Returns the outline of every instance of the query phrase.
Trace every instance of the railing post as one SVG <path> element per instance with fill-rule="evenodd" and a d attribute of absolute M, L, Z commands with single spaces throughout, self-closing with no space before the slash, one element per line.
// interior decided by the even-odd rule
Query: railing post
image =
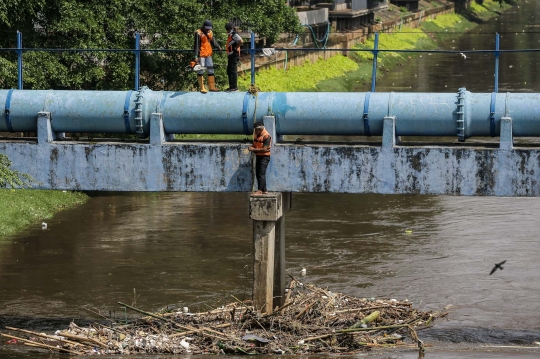
<path fill-rule="evenodd" d="M 375 33 L 375 35 L 374 48 L 372 52 L 374 57 L 373 58 L 372 82 L 371 90 L 371 92 L 375 92 L 376 84 L 377 61 L 378 51 L 379 33 Z"/>
<path fill-rule="evenodd" d="M 135 36 L 135 66 L 134 91 L 138 91 L 140 87 L 139 81 L 140 77 L 140 33 L 136 31 Z"/>
<path fill-rule="evenodd" d="M 17 31 L 17 52 L 18 60 L 17 64 L 18 68 L 18 89 L 21 90 L 23 89 L 23 62 L 22 41 L 22 33 L 19 31 Z"/>
<path fill-rule="evenodd" d="M 495 61 L 495 79 L 494 92 L 498 92 L 499 73 L 499 69 L 500 45 L 500 36 L 497 32 L 496 35 L 496 42 Z"/>
<path fill-rule="evenodd" d="M 250 31 L 251 39 L 250 49 L 251 59 L 251 84 L 255 84 L 255 35 L 253 31 Z"/>

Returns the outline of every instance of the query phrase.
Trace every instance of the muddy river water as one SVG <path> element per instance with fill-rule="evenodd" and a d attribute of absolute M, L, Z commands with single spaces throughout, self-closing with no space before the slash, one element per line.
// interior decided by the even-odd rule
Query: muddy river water
<path fill-rule="evenodd" d="M 540 220 L 540 198 L 524 198 L 321 194 L 293 194 L 293 207 L 286 216 L 287 271 L 296 276 L 304 266 L 307 270 L 306 281 L 356 296 L 408 299 L 421 309 L 449 310 L 450 314 L 431 329 L 419 332 L 422 339 L 432 345 L 425 358 L 539 358 L 540 352 L 540 309 Z M 100 319 L 84 308 L 90 308 L 120 320 L 126 315 L 116 302 L 136 303 L 138 307 L 154 310 L 170 305 L 201 308 L 234 295 L 239 298 L 249 296 L 252 264 L 252 224 L 248 217 L 248 195 L 244 193 L 94 193 L 86 204 L 58 214 L 48 221 L 48 229 L 30 228 L 17 235 L 0 239 L 0 328 L 8 325 L 43 331 L 62 329 L 72 320 L 84 324 Z M 386 75 L 378 84 L 379 91 L 416 91 L 447 92 L 464 86 L 471 91 L 491 92 L 493 88 L 493 56 L 481 55 L 484 60 L 428 54 Z M 530 0 L 492 22 L 479 26 L 475 32 L 447 45 L 456 49 L 493 48 L 494 31 L 501 32 L 501 48 L 540 48 L 540 33 L 536 33 L 540 3 Z M 538 54 L 502 54 L 500 91 L 539 92 Z M 0 358 L 55 358 L 59 355 L 15 349 L 1 342 Z M 370 358 L 418 358 L 418 353 L 413 351 L 367 353 Z M 494 263 L 507 260 L 503 270 L 489 275 Z"/>

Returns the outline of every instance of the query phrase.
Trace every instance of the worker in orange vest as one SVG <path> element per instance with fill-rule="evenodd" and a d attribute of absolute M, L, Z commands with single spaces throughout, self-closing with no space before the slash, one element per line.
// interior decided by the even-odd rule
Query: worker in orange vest
<path fill-rule="evenodd" d="M 254 152 L 256 156 L 256 175 L 258 186 L 258 190 L 252 194 L 259 195 L 268 193 L 266 182 L 266 171 L 270 160 L 271 138 L 270 134 L 265 129 L 263 122 L 255 122 L 254 127 L 253 146 L 248 147 L 249 151 Z"/>
<path fill-rule="evenodd" d="M 194 35 L 194 44 L 195 60 L 203 68 L 197 72 L 198 80 L 201 93 L 208 93 L 204 85 L 204 78 L 203 76 L 206 69 L 208 76 L 208 82 L 209 90 L 213 92 L 219 92 L 220 90 L 216 88 L 215 83 L 214 69 L 213 65 L 212 56 L 213 52 L 212 47 L 217 48 L 222 51 L 221 47 L 214 38 L 212 30 L 212 22 L 209 20 L 205 20 L 201 28 L 196 31 Z"/>

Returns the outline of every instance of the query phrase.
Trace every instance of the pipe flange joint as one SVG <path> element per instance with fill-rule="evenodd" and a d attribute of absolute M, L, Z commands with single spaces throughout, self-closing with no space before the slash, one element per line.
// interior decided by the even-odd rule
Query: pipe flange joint
<path fill-rule="evenodd" d="M 467 106 L 467 93 L 466 88 L 459 88 L 457 96 L 456 109 L 455 113 L 456 117 L 457 131 L 458 141 L 464 142 L 467 136 L 468 129 L 468 125 Z"/>
<path fill-rule="evenodd" d="M 136 132 L 141 139 L 145 137 L 144 129 L 143 116 L 143 104 L 144 93 L 148 88 L 147 86 L 143 86 L 139 88 L 136 94 L 135 105 L 135 124 Z"/>

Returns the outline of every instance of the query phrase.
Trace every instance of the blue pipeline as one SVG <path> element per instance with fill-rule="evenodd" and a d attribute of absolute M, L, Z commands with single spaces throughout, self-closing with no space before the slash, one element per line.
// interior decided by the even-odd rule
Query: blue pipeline
<path fill-rule="evenodd" d="M 150 115 L 155 112 L 162 113 L 165 133 L 174 134 L 235 134 L 252 133 L 253 122 L 262 120 L 263 116 L 275 116 L 277 135 L 382 135 L 384 116 L 396 116 L 396 136 L 459 136 L 463 138 L 492 135 L 492 121 L 496 135 L 500 134 L 500 118 L 507 116 L 512 117 L 513 135 L 521 137 L 540 136 L 540 93 L 472 93 L 462 89 L 459 93 L 343 93 L 259 92 L 257 96 L 247 93 L 160 92 L 143 89 L 139 91 L 68 91 L 46 90 L 0 90 L 0 132 L 35 132 L 37 128 L 37 112 L 51 112 L 51 125 L 54 132 L 73 132 L 136 133 L 149 134 Z"/>

